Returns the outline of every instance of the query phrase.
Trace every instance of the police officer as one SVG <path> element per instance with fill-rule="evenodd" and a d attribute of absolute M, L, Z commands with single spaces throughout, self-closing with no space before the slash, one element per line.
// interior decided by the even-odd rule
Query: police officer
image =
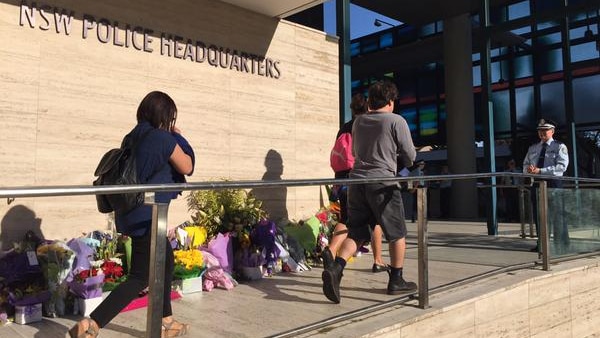
<path fill-rule="evenodd" d="M 558 177 L 563 176 L 569 164 L 568 150 L 565 144 L 554 139 L 553 137 L 556 127 L 556 123 L 548 119 L 540 119 L 537 126 L 538 135 L 540 142 L 530 146 L 523 162 L 523 171 L 524 173 Z M 568 245 L 569 241 L 566 222 L 562 218 L 564 211 L 564 204 L 558 193 L 554 193 L 552 200 L 553 206 L 551 214 L 558 217 L 551 217 L 554 229 L 554 240 L 563 244 Z M 545 178 L 548 188 L 562 188 L 563 181 L 549 178 Z M 536 194 L 532 192 L 533 200 L 534 219 L 536 220 L 536 230 L 538 234 L 538 244 L 539 242 L 539 225 L 537 221 L 537 203 Z M 538 251 L 539 246 L 537 246 L 530 251 Z"/>

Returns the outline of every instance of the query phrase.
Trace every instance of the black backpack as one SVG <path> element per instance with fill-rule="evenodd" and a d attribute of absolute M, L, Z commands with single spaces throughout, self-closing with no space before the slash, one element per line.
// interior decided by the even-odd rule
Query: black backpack
<path fill-rule="evenodd" d="M 138 137 L 137 140 L 133 140 L 131 134 L 127 135 L 122 142 L 121 147 L 109 150 L 101 159 L 93 175 L 98 177 L 93 183 L 94 186 L 108 185 L 134 185 L 140 183 L 137 176 L 135 156 L 134 156 L 137 145 L 149 134 L 150 129 Z M 97 205 L 99 212 L 104 213 L 108 213 L 115 211 L 125 213 L 144 203 L 144 194 L 140 192 L 138 193 L 125 193 L 102 195 L 96 195 Z"/>

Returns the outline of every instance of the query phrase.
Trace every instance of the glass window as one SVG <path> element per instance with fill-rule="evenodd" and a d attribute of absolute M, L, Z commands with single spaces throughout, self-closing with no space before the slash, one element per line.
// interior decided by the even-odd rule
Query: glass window
<path fill-rule="evenodd" d="M 558 32 L 557 33 L 553 33 L 540 36 L 536 39 L 536 42 L 540 45 L 548 45 L 562 42 L 561 38 L 561 34 L 562 33 Z"/>
<path fill-rule="evenodd" d="M 594 35 L 597 34 L 598 30 L 597 29 L 597 25 L 591 25 L 588 27 L 589 26 L 584 26 L 571 29 L 569 34 L 570 38 L 571 39 L 580 38 L 584 37 L 586 32 L 588 29 L 592 31 Z"/>
<path fill-rule="evenodd" d="M 529 130 L 535 125 L 536 117 L 535 119 L 534 98 L 534 94 L 533 87 L 527 87 L 517 88 L 515 93 L 516 109 L 517 129 L 525 130 Z"/>
<path fill-rule="evenodd" d="M 413 77 L 414 76 L 404 75 L 399 77 L 399 82 L 398 80 L 397 86 L 399 94 L 399 100 L 401 104 L 416 103 L 415 81 Z"/>
<path fill-rule="evenodd" d="M 423 37 L 434 34 L 435 32 L 435 23 L 431 23 L 421 26 L 420 29 L 419 36 Z"/>
<path fill-rule="evenodd" d="M 494 83 L 499 82 L 501 78 L 505 81 L 508 80 L 508 66 L 506 62 L 507 61 L 500 61 L 496 62 L 491 63 L 491 82 Z"/>
<path fill-rule="evenodd" d="M 481 84 L 481 66 L 474 66 L 473 69 L 473 86 L 480 86 Z"/>
<path fill-rule="evenodd" d="M 538 30 L 542 30 L 548 28 L 554 27 L 559 25 L 559 22 L 557 21 L 544 21 L 537 24 L 537 28 Z"/>
<path fill-rule="evenodd" d="M 564 0 L 537 0 L 533 3 L 535 3 L 535 9 L 537 13 L 541 13 L 547 11 L 560 8 L 563 7 L 563 2 Z"/>
<path fill-rule="evenodd" d="M 417 89 L 420 101 L 424 100 L 429 101 L 436 98 L 436 85 L 435 72 L 430 71 L 428 72 L 420 73 L 417 78 Z"/>
<path fill-rule="evenodd" d="M 541 104 L 540 111 L 542 112 L 542 116 L 553 120 L 560 124 L 564 124 L 566 120 L 565 117 L 564 90 L 563 82 L 554 82 L 542 84 L 540 87 L 541 97 Z"/>
<path fill-rule="evenodd" d="M 529 26 L 525 26 L 520 28 L 512 30 L 511 31 L 512 33 L 518 35 L 526 34 L 531 32 L 531 27 Z"/>
<path fill-rule="evenodd" d="M 388 32 L 383 34 L 380 36 L 380 47 L 382 48 L 389 47 L 393 45 L 393 36 L 392 32 Z"/>
<path fill-rule="evenodd" d="M 539 63 L 540 61 L 540 67 L 542 74 L 560 71 L 563 69 L 562 64 L 562 50 L 559 48 L 550 50 L 541 53 Z"/>
<path fill-rule="evenodd" d="M 408 25 L 402 25 L 397 31 L 397 43 L 400 44 L 410 42 L 416 40 L 416 31 L 414 26 Z"/>
<path fill-rule="evenodd" d="M 419 112 L 420 136 L 431 136 L 437 134 L 438 130 L 437 121 L 437 108 L 435 104 L 430 104 L 419 107 Z"/>
<path fill-rule="evenodd" d="M 599 57 L 599 53 L 596 47 L 596 42 L 591 42 L 587 43 L 575 45 L 572 45 L 570 50 L 571 54 L 571 62 L 576 62 L 586 60 L 595 59 Z"/>
<path fill-rule="evenodd" d="M 493 92 L 492 95 L 493 110 L 494 122 L 494 128 L 495 132 L 509 132 L 511 129 L 509 94 L 508 90 L 503 90 L 501 91 Z"/>
<path fill-rule="evenodd" d="M 479 53 L 473 53 L 472 56 L 472 61 L 479 61 L 481 56 L 481 54 Z"/>
<path fill-rule="evenodd" d="M 532 55 L 525 55 L 514 58 L 515 79 L 521 78 L 533 76 L 533 70 Z"/>
<path fill-rule="evenodd" d="M 600 95 L 597 94 L 600 92 L 600 75 L 593 75 L 595 76 L 582 77 L 573 79 L 573 90 L 574 112 L 574 119 L 576 123 L 600 123 L 600 115 L 598 112 L 600 105 Z"/>
<path fill-rule="evenodd" d="M 369 38 L 371 39 L 366 39 L 361 41 L 362 52 L 365 53 L 371 52 L 375 51 L 379 49 L 379 41 L 374 38 Z"/>
<path fill-rule="evenodd" d="M 350 48 L 351 56 L 356 56 L 360 54 L 360 42 L 353 42 L 352 44 L 351 42 Z"/>
<path fill-rule="evenodd" d="M 412 106 L 414 107 L 401 107 L 400 110 L 400 115 L 406 120 L 410 130 L 413 137 L 416 136 L 417 126 L 417 112 L 416 107 Z"/>
<path fill-rule="evenodd" d="M 530 15 L 530 5 L 528 0 L 524 1 L 510 5 L 508 7 L 508 18 L 509 20 L 513 20 L 518 18 L 525 17 Z"/>

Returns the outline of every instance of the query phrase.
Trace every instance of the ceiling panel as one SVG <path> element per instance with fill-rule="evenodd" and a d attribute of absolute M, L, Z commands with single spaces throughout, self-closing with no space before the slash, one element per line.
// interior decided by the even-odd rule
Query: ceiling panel
<path fill-rule="evenodd" d="M 291 15 L 322 3 L 327 0 L 220 0 L 223 2 L 247 9 L 251 11 L 271 17 L 284 18 Z"/>

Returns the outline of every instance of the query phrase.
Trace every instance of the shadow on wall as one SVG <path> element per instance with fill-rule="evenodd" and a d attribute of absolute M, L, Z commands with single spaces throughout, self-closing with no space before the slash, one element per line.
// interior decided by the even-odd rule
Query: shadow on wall
<path fill-rule="evenodd" d="M 16 205 L 7 211 L 3 218 L 2 217 L 0 232 L 0 250 L 5 251 L 13 248 L 13 243 L 23 241 L 27 232 L 31 231 L 42 240 L 44 237 L 41 231 L 41 219 L 37 218 L 34 211 L 22 205 Z"/>
<path fill-rule="evenodd" d="M 253 189 L 251 192 L 255 197 L 263 202 L 262 207 L 269 215 L 270 219 L 276 222 L 283 219 L 288 220 L 288 214 L 286 202 L 287 200 L 287 187 L 282 186 L 280 187 L 258 188 Z M 271 181 L 282 180 L 282 176 L 284 167 L 282 156 L 276 150 L 270 149 L 267 153 L 264 163 L 267 171 L 262 176 L 262 181 Z"/>

